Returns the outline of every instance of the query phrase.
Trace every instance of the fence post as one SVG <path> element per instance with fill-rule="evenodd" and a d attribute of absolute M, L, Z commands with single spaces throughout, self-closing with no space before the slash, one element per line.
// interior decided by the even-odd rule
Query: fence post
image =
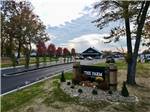
<path fill-rule="evenodd" d="M 114 64 L 109 64 L 109 89 L 113 91 L 116 91 L 117 89 L 117 66 Z"/>

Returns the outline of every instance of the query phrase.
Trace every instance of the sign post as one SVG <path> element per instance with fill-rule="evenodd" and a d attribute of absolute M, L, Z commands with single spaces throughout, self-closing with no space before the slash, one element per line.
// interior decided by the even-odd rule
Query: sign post
<path fill-rule="evenodd" d="M 73 63 L 73 81 L 78 82 L 80 79 L 81 75 L 80 66 L 80 62 L 77 62 Z"/>
<path fill-rule="evenodd" d="M 110 90 L 115 91 L 117 90 L 117 66 L 114 64 L 110 64 L 109 67 L 109 86 Z"/>

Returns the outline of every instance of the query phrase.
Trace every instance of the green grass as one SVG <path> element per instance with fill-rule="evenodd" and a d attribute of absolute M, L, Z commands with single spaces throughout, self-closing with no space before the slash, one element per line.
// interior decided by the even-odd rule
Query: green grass
<path fill-rule="evenodd" d="M 116 64 L 118 69 L 126 69 L 127 67 L 127 66 L 126 62 L 122 61 L 118 61 L 114 64 Z M 99 63 L 94 65 L 95 66 L 108 66 L 108 64 L 104 62 L 103 63 Z"/>
<path fill-rule="evenodd" d="M 11 67 L 12 66 L 12 62 L 8 59 L 4 61 L 2 59 L 1 64 L 1 68 L 7 67 Z M 25 59 L 24 58 L 20 58 L 19 62 L 20 63 L 16 66 L 25 65 Z M 36 58 L 34 57 L 30 57 L 30 64 L 36 64 Z M 40 57 L 39 62 L 41 63 L 45 62 L 43 60 L 43 57 Z M 50 62 L 49 57 L 46 57 L 46 62 Z M 54 58 L 52 58 L 51 61 L 56 61 L 56 59 Z M 6 61 L 7 61 L 7 62 L 6 63 Z"/>
<path fill-rule="evenodd" d="M 140 70 L 138 69 L 143 70 L 150 70 L 150 63 L 137 63 L 137 70 Z M 127 69 L 127 63 L 124 61 L 116 61 L 116 63 L 114 64 L 116 64 L 118 69 Z M 108 66 L 108 64 L 106 63 L 99 63 L 97 64 L 93 65 L 95 66 Z"/>
<path fill-rule="evenodd" d="M 6 112 L 10 110 L 16 110 L 22 108 L 21 106 L 30 102 L 35 98 L 37 97 L 41 97 L 43 99 L 43 103 L 47 105 L 48 106 L 55 106 L 57 108 L 62 108 L 56 105 L 53 105 L 55 101 L 56 102 L 61 102 L 69 104 L 75 104 L 87 107 L 91 112 L 94 112 L 100 109 L 102 109 L 108 106 L 115 109 L 117 111 L 122 111 L 119 109 L 126 109 L 131 112 L 135 110 L 131 108 L 124 107 L 124 105 L 120 105 L 113 107 L 111 107 L 111 104 L 107 102 L 83 102 L 81 103 L 78 98 L 72 98 L 61 90 L 59 80 L 61 76 L 57 76 L 53 78 L 49 80 L 51 80 L 53 81 L 51 86 L 53 87 L 51 91 L 47 93 L 45 93 L 43 88 L 44 88 L 46 82 L 42 82 L 31 86 L 22 90 L 12 93 L 9 94 L 1 97 L 1 106 L 2 112 Z M 139 76 L 146 76 L 142 74 L 145 73 L 148 78 L 150 74 L 149 72 L 150 68 L 150 63 L 143 63 L 145 64 L 138 63 L 137 67 L 138 75 Z M 74 75 L 70 72 L 68 72 L 64 74 L 66 80 L 71 80 L 73 76 Z M 124 62 L 117 62 L 117 65 L 121 67 L 118 68 L 126 70 L 125 69 L 125 65 L 126 66 Z M 107 66 L 104 64 L 98 64 L 94 66 Z M 149 105 L 149 103 L 143 103 L 140 105 Z M 140 107 L 143 108 L 145 107 Z"/>
<path fill-rule="evenodd" d="M 150 63 L 138 63 L 137 66 L 137 76 L 148 77 L 150 76 Z"/>
<path fill-rule="evenodd" d="M 34 98 L 39 95 L 42 95 L 43 93 L 43 87 L 45 82 L 40 82 L 40 83 L 33 85 L 22 90 L 17 91 L 1 97 L 1 108 L 2 112 L 7 112 L 9 110 L 13 109 L 18 108 L 22 105 L 28 102 Z M 59 101 L 68 102 L 74 101 L 76 100 L 72 98 L 65 94 L 60 88 L 60 83 L 58 82 L 60 77 L 61 76 L 57 76 L 52 79 L 53 81 L 54 79 L 52 87 L 53 86 L 54 87 L 53 91 L 52 96 L 48 96 L 45 101 L 48 105 L 51 102 L 55 101 Z M 64 75 L 67 80 L 68 80 L 72 78 L 72 73 L 70 72 L 66 72 L 68 73 L 64 73 L 66 74 Z"/>
<path fill-rule="evenodd" d="M 46 105 L 50 105 L 55 102 L 58 101 L 68 103 L 75 102 L 73 103 L 78 102 L 78 99 L 77 98 L 73 98 L 68 95 L 62 91 L 62 89 L 60 87 L 60 82 L 59 84 L 58 80 L 54 80 L 56 81 L 53 81 L 53 88 L 54 86 L 52 93 L 50 94 L 49 95 L 44 101 L 44 102 Z"/>
<path fill-rule="evenodd" d="M 70 72 L 68 72 L 64 74 L 65 79 L 67 80 L 71 80 L 73 78 L 73 74 Z M 54 79 L 60 79 L 61 77 L 61 75 L 59 75 L 53 78 Z"/>
<path fill-rule="evenodd" d="M 39 83 L 31 86 L 19 91 L 11 93 L 7 95 L 1 97 L 1 110 L 2 112 L 6 112 L 7 111 L 18 107 L 24 104 L 25 103 L 30 101 L 30 100 L 38 95 L 43 92 L 42 89 L 43 82 L 41 83 Z"/>

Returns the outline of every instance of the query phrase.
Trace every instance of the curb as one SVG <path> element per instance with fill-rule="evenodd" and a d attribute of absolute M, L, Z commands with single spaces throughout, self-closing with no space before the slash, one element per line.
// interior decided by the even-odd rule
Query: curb
<path fill-rule="evenodd" d="M 51 65 L 37 68 L 25 70 L 17 72 L 16 72 L 5 74 L 1 75 L 4 77 L 17 76 L 21 73 L 32 71 L 33 71 L 37 70 L 51 67 L 56 66 L 70 64 L 74 62 L 70 62 L 68 63 L 64 63 Z M 15 74 L 16 74 L 16 75 L 15 76 Z"/>
<path fill-rule="evenodd" d="M 15 67 L 11 66 L 9 67 L 5 67 L 1 68 L 1 70 L 10 69 L 14 68 Z M 15 68 L 25 67 L 24 66 L 24 65 L 17 65 Z M 37 64 L 29 64 L 29 67 L 32 67 L 33 66 Z M 38 64 L 42 64 L 44 63 L 40 63 Z M 50 62 L 49 61 L 49 63 L 50 63 Z"/>

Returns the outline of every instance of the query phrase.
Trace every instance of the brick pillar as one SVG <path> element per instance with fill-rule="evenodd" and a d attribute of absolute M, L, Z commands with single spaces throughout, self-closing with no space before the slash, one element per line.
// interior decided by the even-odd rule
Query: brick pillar
<path fill-rule="evenodd" d="M 117 89 L 117 66 L 114 64 L 110 64 L 109 67 L 109 89 L 113 91 L 116 91 Z"/>
<path fill-rule="evenodd" d="M 74 62 L 73 65 L 73 80 L 75 81 L 79 81 L 81 76 L 80 66 L 80 62 Z"/>

